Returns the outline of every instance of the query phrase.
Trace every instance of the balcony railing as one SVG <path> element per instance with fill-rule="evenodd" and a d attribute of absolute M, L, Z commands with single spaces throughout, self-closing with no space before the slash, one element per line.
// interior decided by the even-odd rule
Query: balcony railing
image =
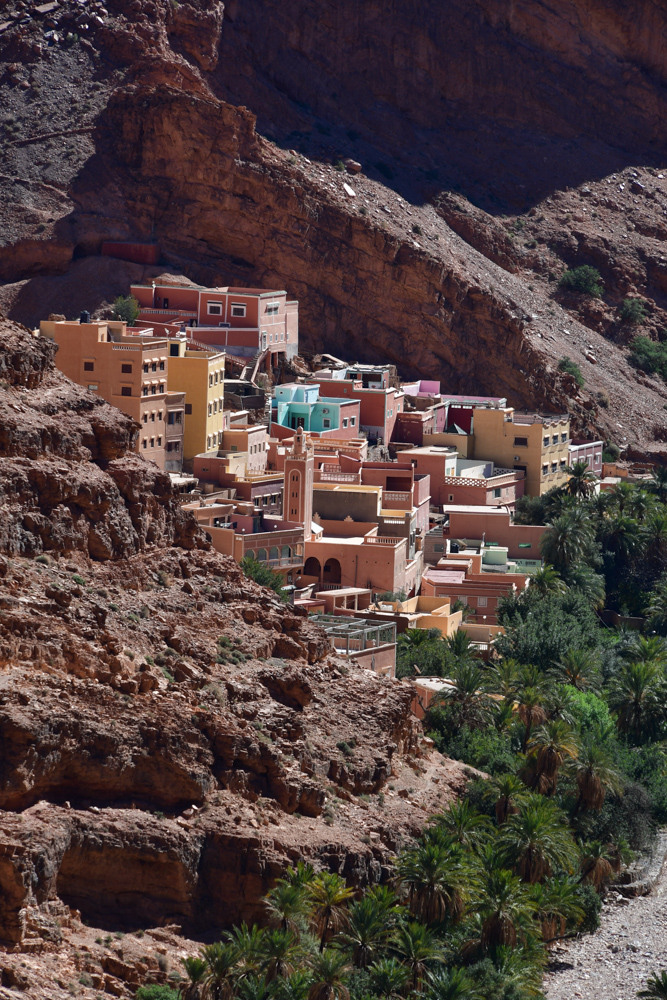
<path fill-rule="evenodd" d="M 320 478 L 320 482 L 358 483 L 359 483 L 359 478 L 358 474 L 350 473 L 344 473 L 340 472 L 338 473 L 321 473 Z"/>
<path fill-rule="evenodd" d="M 412 496 L 411 492 L 383 491 L 383 502 L 388 501 L 404 503 L 412 507 Z"/>
<path fill-rule="evenodd" d="M 367 544 L 388 545 L 395 546 L 403 542 L 406 539 L 389 536 L 369 536 L 363 538 L 363 544 Z"/>

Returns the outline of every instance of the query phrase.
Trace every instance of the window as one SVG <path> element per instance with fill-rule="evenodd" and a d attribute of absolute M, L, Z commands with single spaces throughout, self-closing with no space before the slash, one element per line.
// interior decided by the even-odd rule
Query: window
<path fill-rule="evenodd" d="M 164 383 L 159 383 L 158 390 L 160 394 L 163 394 L 165 390 L 165 386 Z"/>
<path fill-rule="evenodd" d="M 279 302 L 272 302 L 267 304 L 266 311 L 267 315 L 277 315 L 279 311 Z"/>
<path fill-rule="evenodd" d="M 547 475 L 549 470 L 549 468 L 548 464 L 544 464 L 542 467 L 542 475 Z"/>
<path fill-rule="evenodd" d="M 157 446 L 160 447 L 161 447 L 162 443 L 162 439 L 161 436 L 158 436 L 157 441 Z"/>
<path fill-rule="evenodd" d="M 356 417 L 351 417 L 350 420 L 350 426 L 355 426 L 356 424 Z"/>
<path fill-rule="evenodd" d="M 501 488 L 494 488 L 493 493 L 493 497 L 496 498 L 500 498 L 502 494 Z"/>
<path fill-rule="evenodd" d="M 152 372 L 156 372 L 157 370 L 157 364 L 156 362 L 152 362 L 151 366 L 151 370 Z"/>
<path fill-rule="evenodd" d="M 388 417 L 392 417 L 393 415 L 393 407 L 391 410 L 390 408 L 387 412 Z"/>
<path fill-rule="evenodd" d="M 266 561 L 267 557 L 266 549 L 261 548 L 257 550 L 256 557 L 258 561 Z"/>
<path fill-rule="evenodd" d="M 477 606 L 480 607 L 487 607 L 488 602 L 488 598 L 484 596 L 480 596 L 477 600 Z"/>
<path fill-rule="evenodd" d="M 149 369 L 149 367 L 148 363 L 144 363 L 143 365 L 143 369 L 144 373 L 148 373 Z"/>
<path fill-rule="evenodd" d="M 209 374 L 209 386 L 210 388 L 213 384 L 213 373 Z"/>
<path fill-rule="evenodd" d="M 155 447 L 155 440 L 156 439 L 152 438 L 150 440 L 150 447 L 153 448 Z"/>
<path fill-rule="evenodd" d="M 325 429 L 329 429 L 331 425 L 330 419 L 328 418 L 323 418 L 323 426 Z"/>
<path fill-rule="evenodd" d="M 557 471 L 558 467 L 558 463 L 556 462 L 552 462 L 551 467 L 551 469 L 552 473 Z"/>
<path fill-rule="evenodd" d="M 343 428 L 347 428 L 348 426 L 348 418 L 343 418 L 342 424 Z"/>
<path fill-rule="evenodd" d="M 99 387 L 100 386 L 96 383 L 91 383 L 93 384 L 88 384 L 88 389 L 92 391 L 97 391 Z"/>
<path fill-rule="evenodd" d="M 211 447 L 211 435 L 207 436 L 207 449 L 210 449 Z"/>
<path fill-rule="evenodd" d="M 559 440 L 559 436 L 558 434 L 554 434 L 552 438 L 552 442 L 555 446 L 556 443 L 557 445 Z"/>
<path fill-rule="evenodd" d="M 159 363 L 159 369 L 160 371 L 164 371 L 165 369 L 165 363 L 162 359 Z"/>
<path fill-rule="evenodd" d="M 163 417 L 163 412 L 161 409 L 158 413 L 158 420 L 162 421 Z"/>
<path fill-rule="evenodd" d="M 560 467 L 561 469 L 565 469 L 566 465 L 566 460 L 562 459 L 561 461 L 560 459 Z"/>
<path fill-rule="evenodd" d="M 166 446 L 166 450 L 167 452 L 171 452 L 172 450 L 172 443 L 170 442 L 168 442 Z"/>
<path fill-rule="evenodd" d="M 208 416 L 211 416 L 212 414 L 212 403 L 209 403 L 208 406 Z"/>
<path fill-rule="evenodd" d="M 595 454 L 594 458 L 594 462 L 596 463 L 600 463 L 601 459 L 601 454 Z"/>
<path fill-rule="evenodd" d="M 151 394 L 153 394 L 153 395 L 157 393 L 157 389 L 156 385 L 152 385 L 151 388 Z"/>
<path fill-rule="evenodd" d="M 218 316 L 222 315 L 222 302 L 208 301 L 208 314 Z"/>
<path fill-rule="evenodd" d="M 176 441 L 173 446 L 174 447 L 174 451 L 179 452 L 180 450 L 180 442 Z"/>
<path fill-rule="evenodd" d="M 154 422 L 155 420 L 155 411 L 152 411 L 151 414 L 151 421 Z"/>
<path fill-rule="evenodd" d="M 90 372 L 94 371 L 94 362 L 90 361 L 84 361 L 84 371 L 88 371 Z"/>
<path fill-rule="evenodd" d="M 174 412 L 170 412 L 169 414 L 168 412 L 168 419 L 167 421 L 168 425 L 173 425 L 175 422 L 175 416 L 176 416 Z"/>
<path fill-rule="evenodd" d="M 181 425 L 182 421 L 182 411 L 177 411 L 176 416 L 176 423 Z"/>
<path fill-rule="evenodd" d="M 185 403 L 185 414 L 187 415 L 191 415 L 192 413 L 192 404 Z"/>
<path fill-rule="evenodd" d="M 238 451 L 238 447 L 236 444 L 232 444 L 230 449 L 233 453 L 234 452 Z"/>
<path fill-rule="evenodd" d="M 147 423 L 148 421 L 148 414 L 146 413 L 144 413 L 143 418 L 143 423 Z"/>
<path fill-rule="evenodd" d="M 543 438 L 543 445 L 544 447 L 548 447 L 550 442 L 550 439 L 548 435 Z"/>
<path fill-rule="evenodd" d="M 131 386 L 121 386 L 121 396 L 131 396 L 132 394 L 132 390 Z"/>
<path fill-rule="evenodd" d="M 178 357 L 179 355 L 179 345 L 177 344 L 170 344 L 170 356 L 174 357 Z"/>
<path fill-rule="evenodd" d="M 533 544 L 529 542 L 525 542 L 521 543 L 521 541 L 517 546 L 521 549 L 531 549 Z"/>
<path fill-rule="evenodd" d="M 121 373 L 126 374 L 131 374 L 133 369 L 132 368 L 132 364 L 126 364 L 128 363 L 124 364 L 121 364 Z"/>
<path fill-rule="evenodd" d="M 568 438 L 568 436 L 566 432 L 563 432 L 561 435 L 561 442 L 566 442 Z"/>
<path fill-rule="evenodd" d="M 245 304 L 232 303 L 231 313 L 232 317 L 237 317 L 242 318 L 246 316 L 246 308 Z"/>
<path fill-rule="evenodd" d="M 514 437 L 514 447 L 527 447 L 528 443 L 528 439 L 525 437 Z"/>
<path fill-rule="evenodd" d="M 453 502 L 454 500 L 454 495 L 450 494 L 448 496 L 448 502 Z"/>
<path fill-rule="evenodd" d="M 149 393 L 149 391 L 148 386 L 143 386 L 142 390 L 142 394 L 143 396 L 147 396 Z"/>
<path fill-rule="evenodd" d="M 218 382 L 218 374 L 217 370 L 214 374 L 214 383 L 217 384 Z"/>
<path fill-rule="evenodd" d="M 216 413 L 217 413 L 218 405 L 217 400 L 213 402 L 213 412 Z"/>
<path fill-rule="evenodd" d="M 143 439 L 142 444 L 142 448 L 145 449 L 147 448 L 147 439 Z"/>

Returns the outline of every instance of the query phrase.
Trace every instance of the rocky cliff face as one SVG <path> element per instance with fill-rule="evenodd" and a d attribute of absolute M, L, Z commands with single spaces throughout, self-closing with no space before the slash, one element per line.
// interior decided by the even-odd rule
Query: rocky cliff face
<path fill-rule="evenodd" d="M 453 391 L 505 394 L 514 405 L 572 411 L 578 432 L 602 435 L 640 453 L 661 452 L 666 394 L 662 383 L 637 374 L 626 359 L 632 329 L 619 329 L 616 311 L 624 295 L 637 294 L 648 302 L 650 336 L 667 325 L 659 255 L 664 212 L 658 166 L 664 154 L 664 10 L 647 0 L 639 14 L 617 3 L 572 0 L 562 5 L 515 2 L 501 12 L 493 3 L 394 5 L 277 5 L 217 4 L 114 0 L 105 8 L 92 4 L 87 14 L 65 2 L 49 23 L 19 19 L 0 36 L 6 106 L 0 272 L 6 281 L 0 299 L 9 315 L 32 323 L 40 319 L 44 298 L 69 312 L 100 306 L 149 271 L 96 257 L 105 238 L 158 239 L 172 268 L 204 282 L 250 282 L 285 287 L 300 300 L 304 346 L 398 364 L 403 374 L 440 378 Z M 602 309 L 558 295 L 554 281 L 566 267 L 582 263 L 600 266 L 607 286 Z M 580 363 L 587 383 L 583 392 L 556 372 L 557 361 L 567 353 Z M 340 155 L 358 158 L 364 170 L 347 184 L 331 163 Z M 587 217 L 581 210 L 594 189 L 596 208 Z M 633 179 L 644 189 L 629 199 Z"/>
<path fill-rule="evenodd" d="M 16 986 L 29 998 L 66 997 L 75 989 L 92 1000 L 99 990 L 123 997 L 145 980 L 163 982 L 188 947 L 183 933 L 211 936 L 237 920 L 262 920 L 261 897 L 287 864 L 303 857 L 361 884 L 383 879 L 391 853 L 466 784 L 465 769 L 434 752 L 410 712 L 410 684 L 382 679 L 332 656 L 325 635 L 303 616 L 245 578 L 236 564 L 212 551 L 206 536 L 171 494 L 168 477 L 129 451 L 137 429 L 131 420 L 53 369 L 53 347 L 13 322 L 0 322 L 0 964 L 0 995 Z M 121 940 L 130 931 L 134 947 Z"/>

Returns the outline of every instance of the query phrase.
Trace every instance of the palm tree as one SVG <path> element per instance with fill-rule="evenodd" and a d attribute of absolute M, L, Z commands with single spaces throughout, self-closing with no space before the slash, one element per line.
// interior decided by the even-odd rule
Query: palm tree
<path fill-rule="evenodd" d="M 518 812 L 518 803 L 525 797 L 526 791 L 524 783 L 514 774 L 505 774 L 492 779 L 487 786 L 489 791 L 495 798 L 495 815 L 498 826 L 502 826 L 510 815 Z"/>
<path fill-rule="evenodd" d="M 465 629 L 458 629 L 453 635 L 445 637 L 445 642 L 450 653 L 459 661 L 472 662 L 479 660 L 479 655 L 476 650 L 470 637 Z"/>
<path fill-rule="evenodd" d="M 399 926 L 394 936 L 392 947 L 409 971 L 409 980 L 413 990 L 417 990 L 419 986 L 430 969 L 444 961 L 441 944 L 435 934 L 426 925 L 412 921 Z"/>
<path fill-rule="evenodd" d="M 320 937 L 320 951 L 323 952 L 330 932 L 337 932 L 347 925 L 348 916 L 345 906 L 354 894 L 354 890 L 347 888 L 344 880 L 336 874 L 324 872 L 317 875 L 308 885 L 308 898 L 311 909 L 311 922 L 314 930 Z"/>
<path fill-rule="evenodd" d="M 590 881 L 597 890 L 610 881 L 613 875 L 616 858 L 611 845 L 603 844 L 600 840 L 589 842 L 581 860 L 581 873 L 579 881 L 581 882 Z"/>
<path fill-rule="evenodd" d="M 598 661 L 596 655 L 590 650 L 583 649 L 581 650 L 569 650 L 556 665 L 556 670 L 564 682 L 581 691 L 597 688 L 598 680 Z"/>
<path fill-rule="evenodd" d="M 647 725 L 653 721 L 662 711 L 659 696 L 659 667 L 653 663 L 633 662 L 624 664 L 613 680 L 608 699 L 609 707 L 616 716 L 618 729 L 636 738 L 640 736 Z"/>
<path fill-rule="evenodd" d="M 632 518 L 624 514 L 619 514 L 609 519 L 603 524 L 602 534 L 605 547 L 615 554 L 618 560 L 623 564 L 628 563 L 641 549 L 643 540 L 640 525 Z"/>
<path fill-rule="evenodd" d="M 241 978 L 236 985 L 236 994 L 237 1000 L 271 1000 L 273 993 L 273 986 L 266 979 L 255 974 L 250 974 Z"/>
<path fill-rule="evenodd" d="M 647 981 L 647 988 L 637 993 L 637 997 L 647 1000 L 667 1000 L 667 971 L 664 970 L 651 976 Z M 662 469 L 659 471 L 667 471 Z"/>
<path fill-rule="evenodd" d="M 484 689 L 485 683 L 485 671 L 475 663 L 463 660 L 452 669 L 448 685 L 439 692 L 430 705 L 445 704 L 455 709 L 458 727 L 479 728 L 487 725 L 491 717 L 490 700 Z"/>
<path fill-rule="evenodd" d="M 649 491 L 658 497 L 661 503 L 667 502 L 667 467 L 661 466 L 656 466 L 652 469 L 651 476 L 651 481 L 645 486 Z"/>
<path fill-rule="evenodd" d="M 571 467 L 566 467 L 566 471 L 570 477 L 566 485 L 566 489 L 570 496 L 585 498 L 594 491 L 597 478 L 593 472 L 588 468 L 588 463 L 583 461 L 578 461 Z"/>
<path fill-rule="evenodd" d="M 620 482 L 610 490 L 611 501 L 621 515 L 625 512 L 627 505 L 631 502 L 635 489 L 634 485 L 629 483 Z"/>
<path fill-rule="evenodd" d="M 576 782 L 578 793 L 573 813 L 573 819 L 581 808 L 600 811 L 603 805 L 608 791 L 616 795 L 622 794 L 623 782 L 620 772 L 616 769 L 610 756 L 603 746 L 595 742 L 584 743 L 580 749 L 578 757 L 567 764 L 567 770 Z"/>
<path fill-rule="evenodd" d="M 260 962 L 263 935 L 261 930 L 254 924 L 250 929 L 244 922 L 223 934 L 227 943 L 235 949 L 241 970 L 245 973 L 256 971 Z"/>
<path fill-rule="evenodd" d="M 207 966 L 205 961 L 202 957 L 196 956 L 189 956 L 181 960 L 188 978 L 188 982 L 181 987 L 183 1000 L 199 1000 L 203 995 L 204 988 L 207 972 Z"/>
<path fill-rule="evenodd" d="M 465 901 L 468 895 L 470 877 L 461 846 L 441 833 L 438 842 L 430 843 L 426 840 L 415 847 L 402 853 L 397 860 L 395 870 L 397 885 L 407 891 L 408 907 L 414 915 L 430 924 L 448 919 L 456 922 L 461 918 L 465 909 Z"/>
<path fill-rule="evenodd" d="M 427 649 L 445 648 L 439 629 L 429 629 L 409 628 L 399 636 L 397 642 L 397 651 L 400 661 L 416 673 L 421 673 L 417 664 L 420 653 Z"/>
<path fill-rule="evenodd" d="M 546 947 L 550 947 L 565 934 L 567 923 L 572 921 L 578 924 L 583 920 L 585 912 L 580 902 L 575 883 L 569 878 L 551 879 L 545 884 L 537 883 L 531 887 L 531 897 L 535 907 L 535 917 L 540 925 L 542 938 Z"/>
<path fill-rule="evenodd" d="M 294 962 L 298 959 L 300 954 L 297 944 L 297 937 L 290 931 L 279 928 L 266 930 L 263 935 L 261 950 L 261 970 L 264 974 L 267 982 L 271 982 L 277 978 L 283 978 L 292 974 L 296 969 Z"/>
<path fill-rule="evenodd" d="M 554 519 L 552 523 L 547 526 L 540 542 L 540 548 L 543 560 L 558 569 L 566 568 L 572 564 L 580 561 L 590 544 L 591 538 L 590 528 L 580 518 L 575 516 L 571 511 Z"/>
<path fill-rule="evenodd" d="M 500 702 L 496 702 L 492 708 L 493 724 L 496 730 L 500 733 L 504 733 L 510 730 L 515 720 L 515 711 L 513 702 L 505 699 Z"/>
<path fill-rule="evenodd" d="M 568 566 L 565 579 L 569 588 L 580 591 L 592 607 L 601 609 L 604 605 L 606 596 L 604 577 L 593 570 L 593 568 L 583 563 L 579 563 Z"/>
<path fill-rule="evenodd" d="M 654 496 L 642 489 L 636 487 L 630 499 L 627 503 L 625 509 L 630 516 L 643 523 L 650 517 L 659 514 L 660 509 Z"/>
<path fill-rule="evenodd" d="M 524 734 L 522 746 L 523 753 L 526 750 L 533 727 L 541 725 L 547 720 L 547 714 L 544 708 L 545 692 L 541 687 L 533 686 L 526 686 L 517 694 L 518 713 L 521 720 L 524 724 Z"/>
<path fill-rule="evenodd" d="M 450 968 L 443 970 L 439 970 L 431 976 L 430 983 L 425 995 L 430 1000 L 484 1000 L 481 993 L 476 988 L 464 969 L 458 968 Z"/>
<path fill-rule="evenodd" d="M 269 920 L 272 925 L 292 932 L 298 937 L 300 929 L 308 911 L 305 886 L 291 883 L 285 880 L 279 880 L 277 884 L 267 893 L 264 899 L 264 904 L 268 912 Z"/>
<path fill-rule="evenodd" d="M 527 781 L 528 787 L 534 787 L 542 794 L 553 795 L 557 786 L 558 772 L 565 760 L 576 758 L 579 748 L 578 740 L 567 723 L 562 720 L 553 720 L 547 722 L 533 733 L 528 744 L 529 758 L 534 760 L 534 774 L 536 779 L 534 785 Z"/>
<path fill-rule="evenodd" d="M 299 970 L 282 979 L 276 981 L 272 984 L 274 995 L 277 1000 L 307 1000 L 309 991 L 312 984 L 312 977 L 308 971 Z"/>
<path fill-rule="evenodd" d="M 667 643 L 661 636 L 653 635 L 648 637 L 635 634 L 627 645 L 620 651 L 623 658 L 632 662 L 649 664 L 664 667 L 667 663 Z"/>
<path fill-rule="evenodd" d="M 437 822 L 451 837 L 455 841 L 467 848 L 473 848 L 489 836 L 491 829 L 491 823 L 489 819 L 472 806 L 466 798 L 452 802 L 446 811 L 434 817 Z"/>
<path fill-rule="evenodd" d="M 294 886 L 305 887 L 314 881 L 316 877 L 316 873 L 311 864 L 298 861 L 296 867 L 288 867 L 286 872 L 282 881 L 286 882 Z"/>
<path fill-rule="evenodd" d="M 201 948 L 201 955 L 206 965 L 205 987 L 207 1000 L 232 1000 L 233 994 L 233 981 L 239 957 L 237 949 L 229 943 L 216 942 Z"/>
<path fill-rule="evenodd" d="M 308 995 L 310 1000 L 349 1000 L 350 996 L 346 984 L 347 974 L 349 970 L 348 960 L 344 953 L 330 948 L 327 948 L 315 956 L 312 962 L 312 975 L 313 981 Z"/>
<path fill-rule="evenodd" d="M 507 700 L 511 700 L 521 685 L 520 674 L 520 666 L 514 658 L 506 657 L 499 663 L 493 664 L 487 672 L 487 679 L 486 686 L 489 691 L 500 694 Z"/>
<path fill-rule="evenodd" d="M 368 970 L 371 987 L 374 995 L 378 995 L 389 1000 L 397 1000 L 403 995 L 410 973 L 409 969 L 395 958 L 385 958 L 374 963 Z"/>
<path fill-rule="evenodd" d="M 544 567 L 532 573 L 529 579 L 529 587 L 534 589 L 543 597 L 553 593 L 563 593 L 567 588 L 559 572 L 552 566 L 547 563 Z"/>
<path fill-rule="evenodd" d="M 347 931 L 342 934 L 342 942 L 350 952 L 353 965 L 357 968 L 366 968 L 377 960 L 393 928 L 392 921 L 387 919 L 387 909 L 368 893 L 350 905 Z"/>
<path fill-rule="evenodd" d="M 523 880 L 532 883 L 538 882 L 549 876 L 555 867 L 568 871 L 573 871 L 576 857 L 576 849 L 561 813 L 550 800 L 532 795 L 527 802 L 520 804 L 518 812 L 509 816 L 499 833 L 498 844 L 503 858 L 520 876 Z"/>
<path fill-rule="evenodd" d="M 487 953 L 503 946 L 514 948 L 519 938 L 520 931 L 532 915 L 534 908 L 529 889 L 510 871 L 501 868 L 489 873 L 477 908 L 482 921 L 481 942 L 482 946 Z"/>

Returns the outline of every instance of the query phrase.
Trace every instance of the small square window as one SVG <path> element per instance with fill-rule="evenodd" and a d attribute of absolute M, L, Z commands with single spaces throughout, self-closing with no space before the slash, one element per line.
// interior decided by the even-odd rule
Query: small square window
<path fill-rule="evenodd" d="M 547 475 L 549 470 L 549 468 L 548 464 L 544 464 L 542 467 L 542 473 L 543 475 Z"/>
<path fill-rule="evenodd" d="M 132 390 L 131 386 L 121 386 L 121 396 L 131 396 L 132 394 Z"/>
<path fill-rule="evenodd" d="M 86 371 L 90 372 L 94 371 L 94 362 L 90 361 L 84 361 L 84 371 Z"/>
<path fill-rule="evenodd" d="M 208 314 L 218 316 L 222 315 L 222 302 L 208 302 Z"/>
<path fill-rule="evenodd" d="M 477 600 L 477 606 L 480 607 L 487 607 L 488 602 L 488 598 L 484 596 L 480 596 Z"/>
<path fill-rule="evenodd" d="M 131 374 L 132 372 L 132 364 L 122 364 L 121 367 L 121 373 L 126 374 Z"/>
<path fill-rule="evenodd" d="M 96 383 L 92 383 L 94 384 L 88 384 L 88 389 L 92 391 L 97 391 L 99 387 L 100 386 Z"/>
<path fill-rule="evenodd" d="M 245 304 L 236 304 L 232 303 L 231 313 L 232 317 L 237 317 L 241 318 L 246 316 L 246 308 Z"/>

